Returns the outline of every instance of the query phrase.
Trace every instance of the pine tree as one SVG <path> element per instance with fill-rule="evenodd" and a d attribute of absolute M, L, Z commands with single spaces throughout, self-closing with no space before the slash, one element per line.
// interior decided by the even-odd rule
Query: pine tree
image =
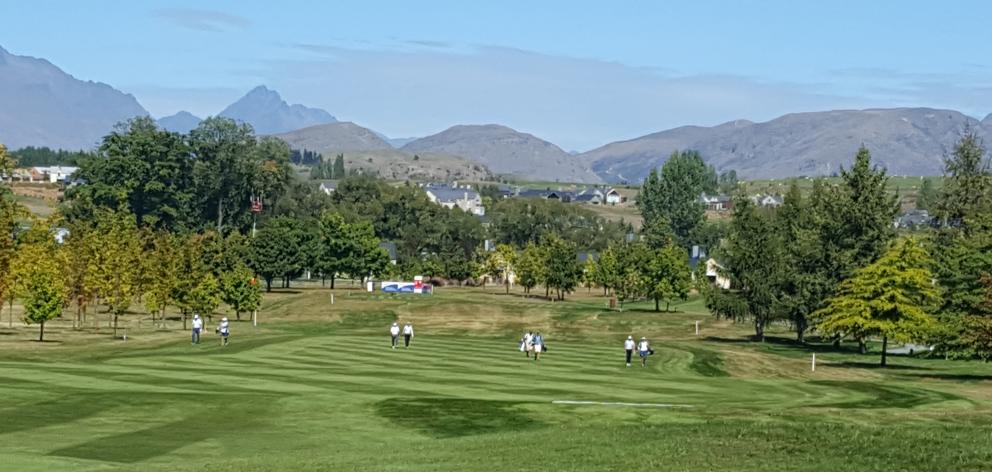
<path fill-rule="evenodd" d="M 347 175 L 344 160 L 344 154 L 338 154 L 335 158 L 333 165 L 332 176 L 331 178 L 336 179 L 344 179 Z"/>
<path fill-rule="evenodd" d="M 954 148 L 953 153 L 945 158 L 944 182 L 937 204 L 939 215 L 947 222 L 954 226 L 966 225 L 968 219 L 987 209 L 992 188 L 992 175 L 983 142 L 973 130 L 968 130 Z"/>
<path fill-rule="evenodd" d="M 939 293 L 929 268 L 933 264 L 929 256 L 917 240 L 905 239 L 899 241 L 877 261 L 855 272 L 852 277 L 842 282 L 836 295 L 830 299 L 826 307 L 814 313 L 817 320 L 817 328 L 825 334 L 848 335 L 863 340 L 872 337 L 883 337 L 881 365 L 886 366 L 886 352 L 889 339 L 904 340 L 920 339 L 937 324 L 929 313 L 939 302 Z"/>

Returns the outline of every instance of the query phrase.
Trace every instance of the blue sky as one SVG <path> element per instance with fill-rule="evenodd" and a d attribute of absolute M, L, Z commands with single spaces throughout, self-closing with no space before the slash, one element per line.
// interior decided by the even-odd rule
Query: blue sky
<path fill-rule="evenodd" d="M 713 125 L 735 119 L 768 120 L 784 113 L 839 108 L 926 106 L 957 109 L 980 119 L 992 111 L 992 61 L 990 57 L 992 1 L 855 1 L 525 1 L 475 2 L 453 1 L 212 1 L 184 2 L 106 0 L 6 2 L 0 3 L 0 45 L 12 53 L 46 58 L 77 78 L 105 82 L 134 95 L 156 117 L 186 109 L 200 116 L 215 114 L 255 85 L 264 84 L 280 92 L 286 101 L 323 108 L 336 116 L 396 137 L 428 135 L 455 124 L 500 123 L 546 138 L 568 150 L 586 150 L 602 144 L 686 124 Z"/>

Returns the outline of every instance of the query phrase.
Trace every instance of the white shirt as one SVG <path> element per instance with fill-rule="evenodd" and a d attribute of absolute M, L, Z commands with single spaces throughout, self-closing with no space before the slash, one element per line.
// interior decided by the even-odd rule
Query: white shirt
<path fill-rule="evenodd" d="M 229 331 L 229 322 L 227 321 L 222 321 L 219 326 L 219 332 L 223 334 L 227 334 Z"/>
<path fill-rule="evenodd" d="M 400 329 L 398 325 L 392 325 L 390 328 L 390 334 L 393 336 L 398 336 L 400 332 Z"/>
<path fill-rule="evenodd" d="M 412 325 L 408 324 L 404 326 L 403 330 L 403 334 L 412 336 L 413 334 L 413 329 Z"/>
<path fill-rule="evenodd" d="M 533 339 L 533 335 L 529 333 L 524 335 L 524 342 L 528 344 L 532 343 Z"/>
<path fill-rule="evenodd" d="M 203 327 L 203 322 L 202 318 L 193 318 L 192 323 L 192 328 L 195 329 L 202 329 Z"/>
<path fill-rule="evenodd" d="M 635 341 L 631 339 L 627 339 L 624 343 L 624 349 L 627 350 L 633 350 L 635 346 Z"/>
<path fill-rule="evenodd" d="M 649 345 L 648 341 L 644 340 L 639 342 L 639 350 L 642 351 L 649 351 Z"/>

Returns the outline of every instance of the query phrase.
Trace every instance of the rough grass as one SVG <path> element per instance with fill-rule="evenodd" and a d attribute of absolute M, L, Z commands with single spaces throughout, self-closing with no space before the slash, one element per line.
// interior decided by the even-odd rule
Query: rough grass
<path fill-rule="evenodd" d="M 773 327 L 770 343 L 748 342 L 749 326 L 711 319 L 697 299 L 677 306 L 674 313 L 653 313 L 651 304 L 629 304 L 623 312 L 605 311 L 605 299 L 581 292 L 563 303 L 503 294 L 501 289 L 441 289 L 436 296 L 384 296 L 339 289 L 331 306 L 330 291 L 310 286 L 267 295 L 257 328 L 247 320 L 234 324 L 231 346 L 223 349 L 211 333 L 200 346 L 191 346 L 179 320 L 168 321 L 166 329 L 153 328 L 142 313 L 128 314 L 129 341 L 111 340 L 103 315 L 81 332 L 67 321 L 55 322 L 49 332 L 53 343 L 33 343 L 34 327 L 0 325 L 0 470 L 45 470 L 242 471 L 283 470 L 508 470 L 535 463 L 548 470 L 987 470 L 992 467 L 992 365 L 895 356 L 892 369 L 873 368 L 877 358 L 819 343 L 800 347 L 789 341 L 786 327 Z M 629 334 L 651 338 L 657 352 L 646 368 L 623 366 L 622 340 Z M 519 336 L 525 328 L 544 331 L 550 350 L 538 363 L 516 350 Z M 393 320 L 414 322 L 417 333 L 412 350 L 389 350 L 386 328 Z M 681 405 L 676 408 L 552 404 L 553 399 Z M 815 351 L 820 362 L 815 373 L 809 370 L 809 356 Z M 696 320 L 701 321 L 701 336 L 693 334 Z"/>

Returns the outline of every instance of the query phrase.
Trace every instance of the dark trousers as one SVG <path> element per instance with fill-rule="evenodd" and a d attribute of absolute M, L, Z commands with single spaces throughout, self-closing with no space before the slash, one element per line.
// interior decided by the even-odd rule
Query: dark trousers
<path fill-rule="evenodd" d="M 404 334 L 404 339 L 405 347 L 409 347 L 412 335 L 407 334 L 405 336 Z"/>
<path fill-rule="evenodd" d="M 192 343 L 195 344 L 199 343 L 200 339 L 200 330 L 199 328 L 196 328 L 192 329 Z"/>
<path fill-rule="evenodd" d="M 629 364 L 631 363 L 632 355 L 633 350 L 629 349 L 628 349 L 624 351 L 626 352 L 626 363 Z"/>
<path fill-rule="evenodd" d="M 391 336 L 391 343 L 392 347 L 396 347 L 398 338 L 398 336 Z"/>

